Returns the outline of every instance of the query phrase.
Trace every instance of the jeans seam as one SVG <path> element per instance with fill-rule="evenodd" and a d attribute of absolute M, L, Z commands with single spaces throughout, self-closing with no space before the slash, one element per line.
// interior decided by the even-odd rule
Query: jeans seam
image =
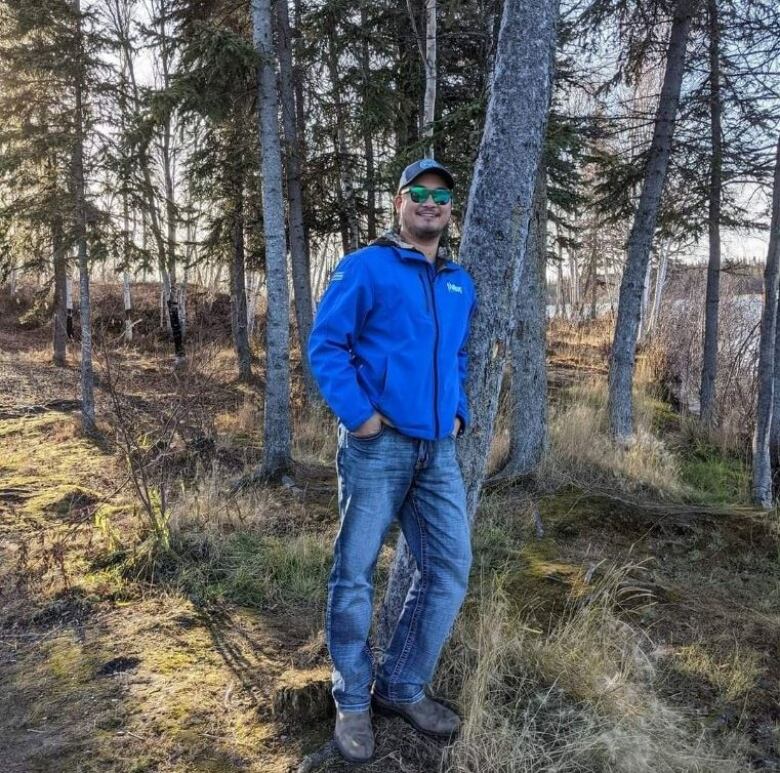
<path fill-rule="evenodd" d="M 393 671 L 388 681 L 388 689 L 389 697 L 393 700 L 393 684 L 399 673 L 405 665 L 410 651 L 419 616 L 423 594 L 427 592 L 428 578 L 428 566 L 425 533 L 418 511 L 414 494 L 410 492 L 411 507 L 420 535 L 420 541 L 421 567 L 419 567 L 421 578 L 419 591 L 411 618 L 404 646 Z"/>

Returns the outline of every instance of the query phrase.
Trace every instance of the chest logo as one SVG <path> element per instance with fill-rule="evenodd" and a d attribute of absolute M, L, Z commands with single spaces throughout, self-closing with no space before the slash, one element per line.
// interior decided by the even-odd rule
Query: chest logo
<path fill-rule="evenodd" d="M 449 292 L 461 294 L 464 292 L 462 286 L 455 284 L 451 282 L 447 282 L 447 288 Z"/>

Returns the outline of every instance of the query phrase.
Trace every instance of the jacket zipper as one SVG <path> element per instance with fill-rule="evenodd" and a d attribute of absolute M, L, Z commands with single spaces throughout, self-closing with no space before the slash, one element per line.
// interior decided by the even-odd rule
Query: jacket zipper
<path fill-rule="evenodd" d="M 434 359 L 433 363 L 434 369 L 434 400 L 433 404 L 434 408 L 435 426 L 435 439 L 439 438 L 440 426 L 438 410 L 438 355 L 439 327 L 435 296 L 435 272 L 433 278 L 431 278 L 431 271 L 437 271 L 433 266 L 428 266 L 428 275 L 431 293 L 431 298 L 435 327 L 434 354 Z"/>

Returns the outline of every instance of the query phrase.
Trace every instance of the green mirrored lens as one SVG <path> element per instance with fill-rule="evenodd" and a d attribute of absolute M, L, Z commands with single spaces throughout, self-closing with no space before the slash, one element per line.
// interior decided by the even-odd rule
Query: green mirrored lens
<path fill-rule="evenodd" d="M 414 203 L 424 203 L 430 195 L 436 205 L 443 205 L 450 202 L 452 193 L 449 189 L 443 188 L 430 189 L 424 186 L 410 186 L 409 191 L 410 197 Z"/>

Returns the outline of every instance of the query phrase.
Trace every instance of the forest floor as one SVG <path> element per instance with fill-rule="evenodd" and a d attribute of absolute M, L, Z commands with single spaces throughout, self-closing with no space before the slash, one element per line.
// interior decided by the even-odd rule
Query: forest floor
<path fill-rule="evenodd" d="M 295 479 L 275 487 L 230 488 L 261 456 L 262 429 L 261 377 L 248 386 L 235 381 L 233 355 L 218 332 L 193 327 L 194 351 L 186 367 L 174 370 L 164 343 L 138 325 L 138 345 L 126 348 L 110 337 L 122 318 L 97 291 L 96 316 L 105 323 L 97 358 L 99 439 L 85 438 L 79 429 L 77 352 L 71 344 L 68 369 L 50 364 L 49 327 L 36 322 L 29 308 L 0 297 L 0 770 L 4 773 L 115 771 L 292 771 L 330 739 L 332 724 L 322 626 L 325 584 L 337 518 L 332 422 L 325 417 L 297 417 Z M 667 405 L 648 397 L 642 410 L 653 439 L 617 461 L 600 452 L 593 434 L 584 440 L 594 458 L 575 460 L 572 426 L 587 423 L 606 367 L 603 340 L 573 331 L 557 331 L 550 348 L 555 463 L 548 465 L 550 481 L 531 490 L 497 482 L 485 491 L 474 535 L 475 562 L 470 596 L 443 661 L 436 688 L 457 704 L 467 720 L 461 739 L 452 747 L 422 738 L 399 721 L 377 718 L 378 754 L 366 770 L 388 773 L 435 771 L 707 771 L 780 770 L 780 543 L 777 518 L 746 506 L 747 470 L 744 459 L 695 437 Z M 144 475 L 131 475 L 127 459 L 148 459 L 158 447 L 170 499 L 143 507 Z M 171 547 L 152 542 L 149 525 L 157 514 Z M 330 754 L 319 770 L 350 770 Z M 151 330 L 156 313 L 151 292 L 144 324 Z M 380 583 L 387 571 L 392 537 L 380 561 Z M 534 511 L 541 516 L 545 534 L 535 532 Z M 596 387 L 576 391 L 585 378 Z"/>

